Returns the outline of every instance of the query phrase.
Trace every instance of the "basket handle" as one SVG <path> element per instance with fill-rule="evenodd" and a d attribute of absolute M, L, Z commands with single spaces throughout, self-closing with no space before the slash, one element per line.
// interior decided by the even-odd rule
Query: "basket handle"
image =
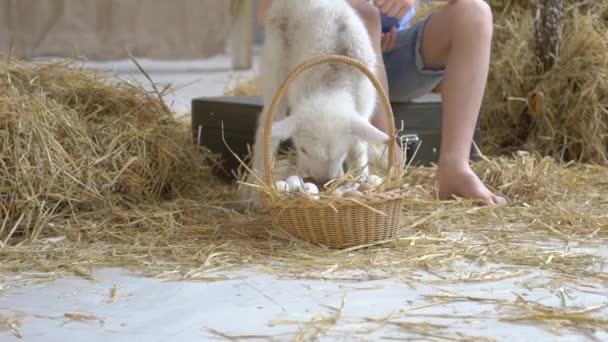
<path fill-rule="evenodd" d="M 352 58 L 340 55 L 325 55 L 310 60 L 301 64 L 290 73 L 287 79 L 283 81 L 273 99 L 265 122 L 264 141 L 264 158 L 265 180 L 267 184 L 274 184 L 271 169 L 272 160 L 271 151 L 271 132 L 273 123 L 280 104 L 288 89 L 291 84 L 303 71 L 325 63 L 339 63 L 352 66 L 364 73 L 372 83 L 379 95 L 388 117 L 389 129 L 392 142 L 396 141 L 396 130 L 394 120 L 394 115 L 389 98 L 383 88 L 381 83 L 377 78 L 364 64 L 357 60 Z M 389 164 L 389 175 L 393 174 L 391 171 L 396 165 L 396 156 L 395 143 L 389 143 Z"/>

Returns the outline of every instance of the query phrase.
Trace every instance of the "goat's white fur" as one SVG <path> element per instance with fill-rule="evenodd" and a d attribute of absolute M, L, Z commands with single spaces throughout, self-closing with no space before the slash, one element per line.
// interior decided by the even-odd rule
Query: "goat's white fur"
<path fill-rule="evenodd" d="M 271 152 L 275 154 L 281 141 L 292 138 L 297 152 L 297 168 L 304 175 L 321 180 L 330 180 L 342 175 L 344 160 L 351 167 L 367 174 L 367 143 L 379 144 L 388 142 L 388 135 L 375 128 L 369 121 L 376 103 L 377 95 L 371 83 L 364 74 L 351 66 L 339 64 L 325 64 L 305 71 L 292 83 L 273 123 Z M 276 0 L 268 9 L 265 25 L 266 34 L 261 71 L 263 82 L 264 108 L 258 123 L 253 150 L 252 167 L 259 175 L 263 174 L 263 145 L 264 125 L 271 102 L 280 85 L 292 70 L 302 63 L 319 56 L 331 54 L 344 55 L 360 61 L 372 71 L 376 69 L 376 56 L 368 33 L 362 21 L 351 6 L 344 0 Z M 255 209 L 260 203 L 254 198 L 251 190 L 248 186 L 245 194 L 246 198 L 253 201 Z M 251 174 L 248 181 L 253 182 Z"/>

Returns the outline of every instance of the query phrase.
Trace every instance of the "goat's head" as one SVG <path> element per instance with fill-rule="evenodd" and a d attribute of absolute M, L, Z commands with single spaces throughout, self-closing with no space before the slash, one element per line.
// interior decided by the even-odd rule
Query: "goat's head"
<path fill-rule="evenodd" d="M 365 119 L 355 113 L 331 113 L 327 112 L 322 115 L 298 112 L 296 108 L 291 115 L 284 119 L 274 123 L 271 137 L 277 141 L 283 141 L 291 138 L 295 146 L 297 154 L 297 166 L 299 171 L 321 182 L 326 182 L 344 175 L 343 165 L 351 147 L 356 143 L 361 141 L 376 144 L 380 144 L 389 142 L 389 136 L 376 128 Z"/>

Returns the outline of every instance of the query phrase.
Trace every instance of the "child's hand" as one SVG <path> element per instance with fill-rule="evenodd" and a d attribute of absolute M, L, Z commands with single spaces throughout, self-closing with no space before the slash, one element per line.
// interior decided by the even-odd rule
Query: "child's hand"
<path fill-rule="evenodd" d="M 390 31 L 382 34 L 381 45 L 382 52 L 385 53 L 391 52 L 395 47 L 397 32 L 396 27 L 392 27 Z"/>
<path fill-rule="evenodd" d="M 390 17 L 399 19 L 404 17 L 407 13 L 415 4 L 418 0 L 373 0 L 375 6 L 378 7 L 381 13 Z"/>

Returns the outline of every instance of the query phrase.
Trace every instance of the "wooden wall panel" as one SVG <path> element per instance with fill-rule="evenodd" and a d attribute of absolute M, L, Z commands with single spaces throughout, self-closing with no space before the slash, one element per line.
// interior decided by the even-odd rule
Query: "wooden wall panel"
<path fill-rule="evenodd" d="M 126 49 L 130 48 L 137 56 L 162 59 L 177 58 L 201 58 L 223 52 L 232 26 L 231 1 L 227 0 L 47 0 L 0 0 L 0 52 L 7 52 L 12 40 L 15 55 L 24 58 L 43 56 L 67 56 L 75 54 L 82 55 L 90 59 L 122 58 L 126 56 Z"/>

